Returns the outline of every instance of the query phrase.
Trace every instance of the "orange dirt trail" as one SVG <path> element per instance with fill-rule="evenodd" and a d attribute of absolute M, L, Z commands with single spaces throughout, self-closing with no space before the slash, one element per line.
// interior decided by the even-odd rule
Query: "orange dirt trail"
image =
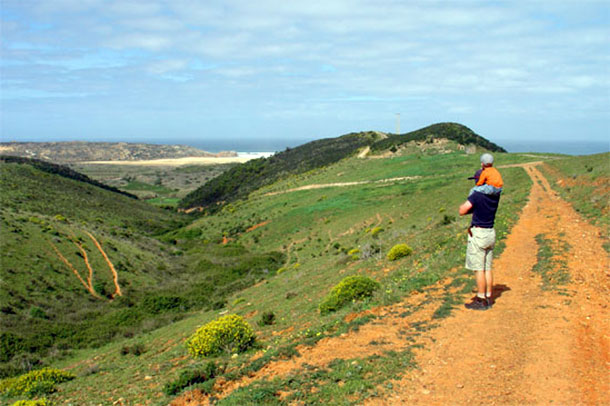
<path fill-rule="evenodd" d="M 608 256 L 603 248 L 599 230 L 582 219 L 571 206 L 556 195 L 534 163 L 522 165 L 533 180 L 529 200 L 507 240 L 504 253 L 494 261 L 495 283 L 501 294 L 492 309 L 485 311 L 473 311 L 459 307 L 437 327 L 418 339 L 425 347 L 414 350 L 418 368 L 406 371 L 402 377 L 393 383 L 393 390 L 378 388 L 380 396 L 368 399 L 365 405 L 443 405 L 601 405 L 609 398 L 609 305 L 610 300 Z M 322 339 L 315 347 L 299 347 L 301 356 L 290 360 L 272 362 L 253 375 L 236 382 L 225 382 L 218 385 L 220 398 L 253 381 L 296 373 L 305 364 L 323 366 L 335 359 L 361 358 L 388 350 L 402 350 L 408 343 L 403 336 L 411 334 L 411 323 L 430 319 L 435 307 L 426 304 L 418 311 L 406 316 L 403 311 L 425 302 L 425 294 L 416 294 L 397 304 L 372 310 L 379 318 L 355 331 L 341 336 Z M 537 261 L 538 247 L 534 236 L 543 233 L 548 240 L 561 239 L 571 246 L 565 258 L 573 282 L 563 287 L 571 293 L 569 297 L 552 290 L 543 290 L 540 276 L 531 271 Z M 208 397 L 195 390 L 175 399 L 172 406 L 191 406 L 208 404 Z M 432 295 L 445 281 L 428 290 Z"/>
<path fill-rule="evenodd" d="M 471 311 L 461 308 L 430 334 L 434 340 L 415 354 L 419 369 L 408 372 L 398 383 L 399 389 L 380 398 L 371 399 L 366 405 L 470 405 L 474 404 L 497 405 L 601 405 L 609 399 L 610 362 L 609 349 L 609 277 L 608 256 L 602 246 L 599 230 L 585 221 L 564 201 L 552 191 L 547 181 L 534 165 L 523 165 L 534 182 L 530 198 L 518 222 L 507 239 L 505 252 L 494 263 L 495 283 L 505 285 L 510 289 L 504 292 L 492 309 L 485 311 Z M 547 238 L 564 239 L 572 248 L 566 257 L 572 281 L 566 288 L 574 295 L 564 296 L 552 291 L 542 291 L 539 277 L 531 271 L 537 260 L 537 246 L 535 236 L 543 232 Z"/>

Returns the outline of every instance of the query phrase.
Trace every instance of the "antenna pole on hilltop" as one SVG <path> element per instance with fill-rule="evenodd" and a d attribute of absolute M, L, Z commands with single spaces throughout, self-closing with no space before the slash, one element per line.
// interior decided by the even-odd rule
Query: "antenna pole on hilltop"
<path fill-rule="evenodd" d="M 396 113 L 396 134 L 400 134 L 400 113 Z"/>

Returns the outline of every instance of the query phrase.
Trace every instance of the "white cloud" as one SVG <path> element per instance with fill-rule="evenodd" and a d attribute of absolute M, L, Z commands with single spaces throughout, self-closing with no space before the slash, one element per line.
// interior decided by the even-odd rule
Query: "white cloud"
<path fill-rule="evenodd" d="M 165 74 L 169 72 L 177 71 L 182 70 L 188 65 L 188 61 L 180 59 L 173 59 L 169 60 L 163 60 L 154 62 L 148 65 L 147 69 L 149 73 L 158 75 Z"/>
<path fill-rule="evenodd" d="M 112 48 L 125 49 L 130 48 L 147 50 L 148 51 L 160 51 L 168 48 L 172 45 L 173 41 L 172 37 L 152 34 L 132 34 L 124 36 L 118 36 L 111 39 L 106 44 Z"/>

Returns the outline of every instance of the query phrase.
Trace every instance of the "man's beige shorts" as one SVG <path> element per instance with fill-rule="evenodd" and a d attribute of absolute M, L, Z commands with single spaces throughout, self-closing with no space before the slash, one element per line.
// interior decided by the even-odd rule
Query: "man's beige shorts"
<path fill-rule="evenodd" d="M 466 256 L 466 261 L 465 265 L 466 269 L 476 271 L 491 270 L 493 257 L 493 249 L 495 245 L 495 230 L 492 228 L 487 228 L 471 227 L 472 236 L 469 235 Z"/>

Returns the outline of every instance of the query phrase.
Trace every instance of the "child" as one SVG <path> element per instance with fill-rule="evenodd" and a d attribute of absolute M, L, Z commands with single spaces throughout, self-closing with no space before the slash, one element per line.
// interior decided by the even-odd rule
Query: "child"
<path fill-rule="evenodd" d="M 502 178 L 498 170 L 493 167 L 493 155 L 486 153 L 481 156 L 481 167 L 483 168 L 475 173 L 474 177 L 470 178 L 475 180 L 476 186 L 471 189 L 469 196 L 476 191 L 482 193 L 489 195 L 498 195 L 502 192 L 503 182 Z"/>

